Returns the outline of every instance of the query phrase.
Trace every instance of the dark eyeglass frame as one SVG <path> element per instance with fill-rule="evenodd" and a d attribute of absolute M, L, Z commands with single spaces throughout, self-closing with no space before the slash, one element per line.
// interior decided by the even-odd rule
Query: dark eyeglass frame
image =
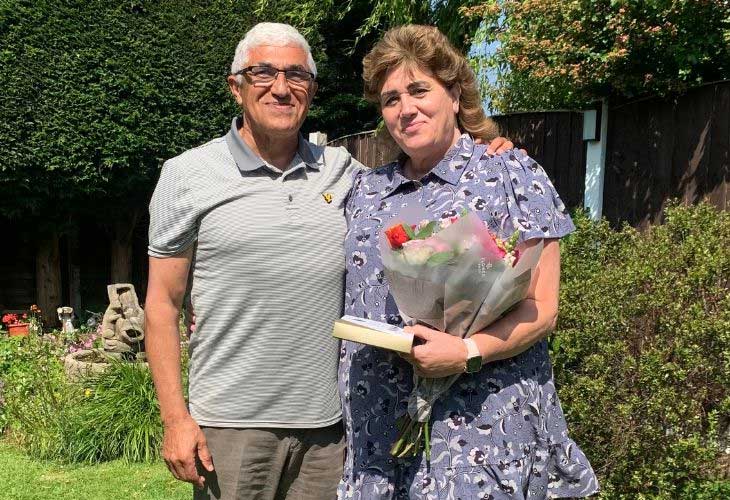
<path fill-rule="evenodd" d="M 314 73 L 300 69 L 287 69 L 283 70 L 272 66 L 262 65 L 251 65 L 236 72 L 235 75 L 247 75 L 256 83 L 266 84 L 267 85 L 273 83 L 277 78 L 279 73 L 284 73 L 285 78 L 288 83 L 296 85 L 305 85 L 315 80 L 315 76 Z M 252 71 L 259 68 L 268 70 L 272 73 L 266 76 L 271 78 L 271 80 L 260 80 L 260 75 L 253 75 Z M 309 77 L 299 81 L 292 79 L 291 76 L 295 77 L 305 75 Z"/>

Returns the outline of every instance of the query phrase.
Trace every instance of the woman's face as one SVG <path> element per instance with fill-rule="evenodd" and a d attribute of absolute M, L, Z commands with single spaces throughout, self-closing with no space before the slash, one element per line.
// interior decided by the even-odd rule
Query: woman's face
<path fill-rule="evenodd" d="M 386 126 L 394 140 L 408 156 L 430 156 L 430 152 L 443 154 L 447 148 L 452 145 L 457 127 L 456 116 L 459 110 L 459 93 L 456 87 L 449 89 L 429 74 L 418 69 L 408 69 L 400 65 L 388 72 L 380 93 L 381 112 Z"/>

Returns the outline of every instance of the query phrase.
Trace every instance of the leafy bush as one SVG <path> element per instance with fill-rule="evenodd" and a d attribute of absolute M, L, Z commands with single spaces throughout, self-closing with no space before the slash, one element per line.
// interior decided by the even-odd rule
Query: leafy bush
<path fill-rule="evenodd" d="M 584 106 L 601 97 L 616 96 L 630 98 L 640 95 L 664 95 L 702 83 L 730 77 L 730 4 L 723 0 L 689 1 L 646 0 L 642 1 L 612 0 L 550 0 L 532 1 L 510 0 L 484 0 L 475 3 L 463 1 L 465 15 L 483 20 L 475 34 L 475 42 L 498 43 L 499 49 L 478 60 L 488 72 L 496 75 L 496 83 L 487 85 L 486 90 L 494 108 L 500 111 L 571 108 Z"/>
<path fill-rule="evenodd" d="M 4 428 L 14 440 L 24 447 L 31 456 L 42 459 L 55 459 L 64 456 L 64 434 L 70 423 L 78 394 L 66 381 L 60 357 L 63 347 L 33 335 L 23 338 L 4 338 L 0 340 L 0 377 L 3 383 L 3 402 L 0 418 Z"/>
<path fill-rule="evenodd" d="M 87 348 L 100 340 L 98 330 L 80 329 L 72 333 L 53 332 L 42 337 L 32 334 L 24 338 L 0 336 L 0 430 L 19 444 L 33 457 L 68 462 L 94 463 L 121 458 L 130 462 L 149 462 L 158 457 L 163 436 L 158 404 L 150 372 L 144 365 L 125 362 L 111 362 L 108 371 L 77 383 L 68 382 L 64 373 L 62 358 L 80 348 Z M 187 330 L 181 319 L 180 323 L 183 387 L 187 386 Z"/>
<path fill-rule="evenodd" d="M 108 370 L 96 377 L 89 379 L 84 385 L 84 398 L 78 406 L 71 429 L 66 435 L 67 445 L 67 458 L 74 462 L 97 462 L 121 458 L 131 462 L 148 462 L 158 457 L 162 441 L 163 431 L 159 415 L 159 408 L 150 372 L 143 364 L 123 362 L 113 362 Z"/>
<path fill-rule="evenodd" d="M 715 482 L 720 454 L 728 444 L 721 442 L 729 427 L 730 405 L 730 214 L 704 204 L 694 207 L 670 206 L 665 213 L 666 223 L 641 233 L 629 227 L 614 232 L 605 221 L 596 224 L 580 213 L 574 219 L 579 230 L 562 241 L 561 309 L 557 332 L 551 339 L 553 362 L 561 400 L 574 437 L 588 455 L 600 478 L 604 498 L 707 498 L 730 487 L 729 483 Z"/>
<path fill-rule="evenodd" d="M 68 382 L 63 369 L 62 358 L 77 339 L 73 336 L 53 336 L 39 337 L 32 335 L 25 338 L 0 338 L 0 379 L 2 383 L 2 399 L 0 403 L 0 423 L 8 436 L 19 444 L 34 458 L 74 462 L 98 462 L 120 458 L 135 462 L 151 461 L 157 457 L 162 439 L 162 429 L 156 395 L 149 370 L 138 364 L 113 362 L 106 372 L 77 384 Z"/>

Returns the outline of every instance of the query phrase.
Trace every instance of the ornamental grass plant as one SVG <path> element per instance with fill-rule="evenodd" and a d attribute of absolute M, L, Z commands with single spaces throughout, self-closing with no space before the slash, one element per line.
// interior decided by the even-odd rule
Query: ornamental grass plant
<path fill-rule="evenodd" d="M 83 384 L 83 395 L 73 416 L 74 424 L 65 435 L 67 460 L 74 462 L 91 463 L 120 459 L 130 462 L 149 462 L 158 458 L 162 442 L 163 430 L 159 415 L 159 408 L 150 371 L 144 364 L 114 361 L 108 370 L 97 376 L 86 380 Z"/>
<path fill-rule="evenodd" d="M 730 419 L 730 214 L 704 204 L 692 207 L 672 205 L 665 210 L 665 223 L 640 232 L 627 226 L 615 232 L 607 222 L 592 222 L 581 212 L 574 217 L 578 231 L 563 239 L 560 316 L 557 329 L 550 339 L 556 382 L 573 437 L 587 454 L 600 478 L 603 498 L 620 499 L 730 498 L 730 482 L 721 478 L 728 475 L 728 427 Z"/>

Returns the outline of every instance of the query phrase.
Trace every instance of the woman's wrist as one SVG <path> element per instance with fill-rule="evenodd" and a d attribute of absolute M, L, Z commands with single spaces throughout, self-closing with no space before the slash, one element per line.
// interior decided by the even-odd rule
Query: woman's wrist
<path fill-rule="evenodd" d="M 483 358 L 476 342 L 471 338 L 466 338 L 462 340 L 466 349 L 466 353 L 464 367 L 464 372 L 469 373 L 475 373 L 481 370 L 483 363 Z"/>
<path fill-rule="evenodd" d="M 498 347 L 495 345 L 496 337 L 483 331 L 475 334 L 470 337 L 473 340 L 477 347 L 482 360 L 482 364 L 484 365 L 495 360 L 494 357 Z"/>

